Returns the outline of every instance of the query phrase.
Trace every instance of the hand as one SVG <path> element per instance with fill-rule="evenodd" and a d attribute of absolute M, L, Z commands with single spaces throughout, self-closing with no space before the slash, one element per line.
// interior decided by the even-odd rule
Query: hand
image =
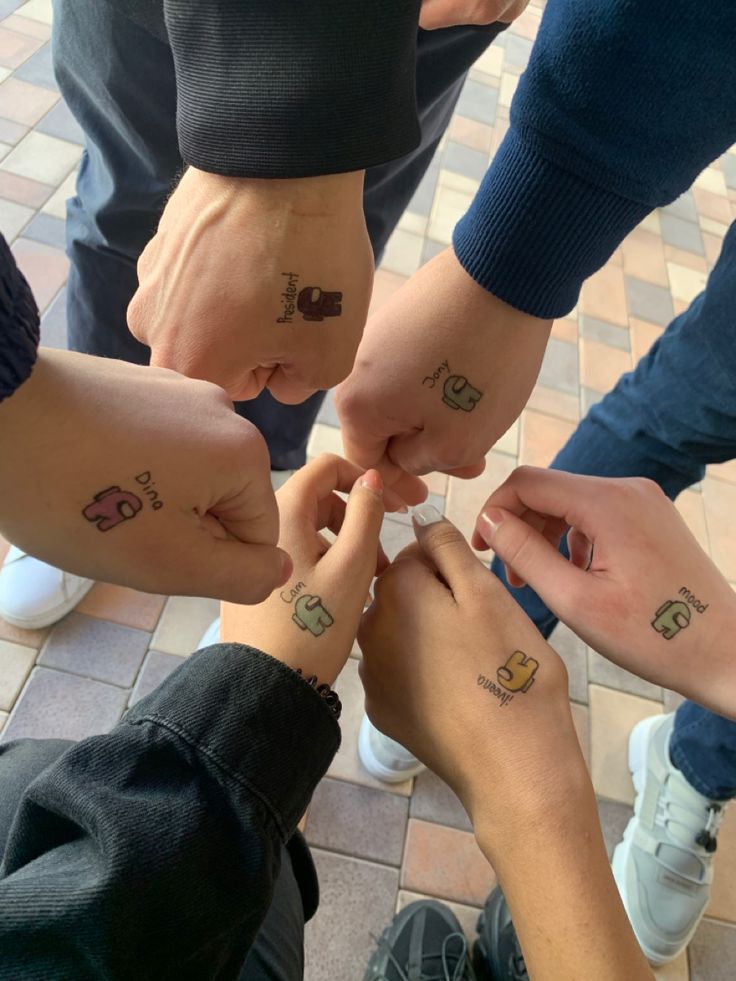
<path fill-rule="evenodd" d="M 736 685 L 730 641 L 723 641 L 736 633 L 736 595 L 707 555 L 701 549 L 677 511 L 655 483 L 642 479 L 606 479 L 521 467 L 489 498 L 477 521 L 472 543 L 479 550 L 491 546 L 506 564 L 516 584 L 527 582 L 562 621 L 599 653 L 637 675 L 685 694 L 718 713 L 736 718 Z M 557 551 L 562 535 L 569 534 L 571 563 Z"/>
<path fill-rule="evenodd" d="M 398 486 L 403 474 L 424 474 L 436 470 L 468 478 L 479 475 L 484 469 L 486 454 L 520 414 L 536 380 L 552 324 L 523 314 L 489 294 L 471 279 L 448 248 L 416 273 L 369 322 L 351 376 L 338 388 L 336 402 L 342 426 L 346 456 L 363 467 L 378 467 L 389 486 Z"/>
<path fill-rule="evenodd" d="M 277 493 L 281 519 L 281 547 L 288 550 L 294 559 L 294 571 L 286 585 L 258 607 L 222 606 L 221 640 L 250 644 L 331 686 L 349 657 L 373 576 L 389 564 L 378 542 L 385 504 L 393 511 L 403 506 L 394 494 L 387 490 L 385 502 L 381 478 L 374 470 L 364 474 L 358 467 L 332 455 L 322 455 L 292 476 Z M 324 528 L 338 536 L 332 547 L 321 533 Z M 351 491 L 347 503 L 335 493 Z"/>
<path fill-rule="evenodd" d="M 364 654 L 360 669 L 366 694 L 366 711 L 379 730 L 403 744 L 455 789 L 474 822 L 483 814 L 483 825 L 498 826 L 502 821 L 520 819 L 521 813 L 558 790 L 558 775 L 568 757 L 583 767 L 568 705 L 566 667 L 503 587 L 476 558 L 458 530 L 428 505 L 418 511 L 434 523 L 416 527 L 419 544 L 408 546 L 376 581 L 374 602 L 364 616 L 357 638 Z"/>
<path fill-rule="evenodd" d="M 422 0 L 419 23 L 422 28 L 429 30 L 459 25 L 483 25 L 498 22 L 509 23 L 516 19 L 525 9 L 530 0 Z"/>
<path fill-rule="evenodd" d="M 349 374 L 367 315 L 373 276 L 373 255 L 365 224 L 362 202 L 363 172 L 297 180 L 252 180 L 219 176 L 188 168 L 168 202 L 157 231 L 138 261 L 139 288 L 127 310 L 130 332 L 152 349 L 151 363 L 220 384 L 233 399 L 253 399 L 265 386 L 281 402 L 300 403 L 316 390 L 332 387 Z"/>
<path fill-rule="evenodd" d="M 255 427 L 236 416 L 224 392 L 213 384 L 183 378 L 175 373 L 72 353 L 42 349 L 31 377 L 0 408 L 0 529 L 7 539 L 38 558 L 76 574 L 153 592 L 207 596 L 247 603 L 260 601 L 291 574 L 290 557 L 275 547 L 278 536 L 278 514 L 270 480 L 268 450 Z"/>

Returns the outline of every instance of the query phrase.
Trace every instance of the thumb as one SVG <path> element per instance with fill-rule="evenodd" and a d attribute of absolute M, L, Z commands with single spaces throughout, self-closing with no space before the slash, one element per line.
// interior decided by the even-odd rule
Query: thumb
<path fill-rule="evenodd" d="M 460 531 L 431 504 L 423 504 L 413 509 L 412 513 L 415 524 L 415 531 L 418 542 L 425 554 L 432 562 L 454 594 L 460 595 L 479 581 L 480 576 L 487 578 L 488 570 L 473 553 L 468 543 Z"/>
<path fill-rule="evenodd" d="M 271 592 L 285 583 L 293 571 L 293 564 L 289 555 L 281 549 L 274 546 L 258 544 L 246 544 L 230 539 L 214 539 L 212 548 L 206 557 L 201 555 L 197 567 L 197 582 L 188 582 L 188 590 L 192 595 L 212 597 L 224 601 L 242 604 L 257 604 L 267 599 Z"/>
<path fill-rule="evenodd" d="M 586 573 L 566 560 L 549 540 L 526 521 L 503 509 L 488 507 L 481 512 L 476 522 L 475 531 L 495 552 L 512 572 L 535 590 L 550 608 L 559 614 L 563 606 L 575 605 L 575 598 L 588 581 L 585 577 Z"/>
<path fill-rule="evenodd" d="M 348 498 L 344 520 L 336 541 L 321 562 L 339 585 L 349 588 L 351 595 L 360 596 L 361 607 L 376 571 L 380 532 L 385 512 L 383 497 L 383 479 L 376 470 L 368 470 L 355 483 Z"/>
<path fill-rule="evenodd" d="M 427 429 L 393 436 L 388 445 L 387 455 L 394 464 L 410 474 L 422 474 L 434 471 L 443 472 L 464 479 L 472 479 L 482 474 L 485 468 L 485 459 L 482 454 L 473 460 L 473 453 L 464 452 L 460 459 L 457 453 L 462 444 L 461 440 L 455 441 L 450 455 L 439 445 L 437 433 Z"/>

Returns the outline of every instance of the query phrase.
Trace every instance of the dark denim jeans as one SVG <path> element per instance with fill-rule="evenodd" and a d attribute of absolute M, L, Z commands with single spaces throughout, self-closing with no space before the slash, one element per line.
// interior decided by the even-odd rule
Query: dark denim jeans
<path fill-rule="evenodd" d="M 175 123 L 176 87 L 172 55 L 168 46 L 100 0 L 54 0 L 54 65 L 61 92 L 85 133 L 86 143 L 78 178 L 76 196 L 67 203 L 67 240 L 70 269 L 67 306 L 69 345 L 73 350 L 145 364 L 151 352 L 128 332 L 126 310 L 137 285 L 136 260 L 156 229 L 164 204 L 184 165 L 179 153 Z M 469 67 L 504 27 L 494 25 L 418 33 L 417 100 L 422 134 L 421 145 L 409 155 L 366 172 L 364 202 L 367 224 L 375 255 L 380 256 L 389 237 L 419 185 L 452 114 Z M 258 399 L 237 404 L 236 410 L 255 424 L 268 442 L 273 469 L 293 469 L 305 463 L 307 439 L 325 394 L 320 391 L 300 405 L 282 405 L 265 392 Z"/>
<path fill-rule="evenodd" d="M 730 228 L 706 288 L 671 325 L 634 370 L 622 376 L 615 389 L 593 407 L 552 463 L 553 468 L 575 473 L 613 477 L 640 476 L 655 480 L 671 499 L 703 478 L 706 465 L 736 458 L 736 224 Z M 696 789 L 710 798 L 726 800 L 736 796 L 736 724 L 689 701 L 677 710 L 671 746 L 672 759 Z M 547 638 L 558 621 L 534 591 L 527 587 L 509 590 Z M 507 584 L 501 562 L 495 561 L 492 569 Z"/>

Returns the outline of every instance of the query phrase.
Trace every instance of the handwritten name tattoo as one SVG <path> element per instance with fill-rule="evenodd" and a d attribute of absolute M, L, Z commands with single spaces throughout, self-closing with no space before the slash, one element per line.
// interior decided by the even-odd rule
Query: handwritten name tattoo
<path fill-rule="evenodd" d="M 293 622 L 303 631 L 307 630 L 314 636 L 320 636 L 334 623 L 334 619 L 324 606 L 322 599 L 318 596 L 306 593 L 306 583 L 300 581 L 288 590 L 282 590 L 279 595 L 280 599 L 285 603 L 294 605 Z"/>
<path fill-rule="evenodd" d="M 471 413 L 484 394 L 470 384 L 465 376 L 454 374 L 450 374 L 449 361 L 446 359 L 429 374 L 423 378 L 422 385 L 431 389 L 435 388 L 438 384 L 442 384 L 442 402 L 452 409 Z"/>
<path fill-rule="evenodd" d="M 151 503 L 152 510 L 160 510 L 164 505 L 153 485 L 155 484 L 149 471 L 145 471 L 134 478 L 140 488 L 137 494 L 115 485 L 109 487 L 95 494 L 91 502 L 83 508 L 82 513 L 84 518 L 95 525 L 98 531 L 105 532 L 135 517 L 143 509 L 143 502 L 138 494 L 142 493 Z"/>
<path fill-rule="evenodd" d="M 282 315 L 277 318 L 277 323 L 282 324 L 292 323 L 297 312 L 301 313 L 304 320 L 311 322 L 320 322 L 329 317 L 339 317 L 342 313 L 342 291 L 325 291 L 316 286 L 308 286 L 298 289 L 299 274 L 294 272 L 282 272 L 282 276 L 287 280 L 280 297 L 282 308 Z"/>
<path fill-rule="evenodd" d="M 663 603 L 657 610 L 651 623 L 652 627 L 667 640 L 671 639 L 691 623 L 691 608 L 701 614 L 705 613 L 709 605 L 700 601 L 686 586 L 682 586 L 677 593 L 684 599 L 670 600 Z"/>
<path fill-rule="evenodd" d="M 500 706 L 504 707 L 511 702 L 517 693 L 525 693 L 529 691 L 533 683 L 536 672 L 539 667 L 539 661 L 516 650 L 496 672 L 497 683 L 483 674 L 478 674 L 477 685 L 485 690 L 498 699 Z"/>

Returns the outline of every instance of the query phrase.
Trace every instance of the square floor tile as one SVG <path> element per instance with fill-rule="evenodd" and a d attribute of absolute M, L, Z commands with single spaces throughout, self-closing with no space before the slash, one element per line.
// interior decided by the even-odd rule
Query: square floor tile
<path fill-rule="evenodd" d="M 578 390 L 578 350 L 577 345 L 564 342 L 555 338 L 551 338 L 548 343 L 543 360 L 538 380 L 539 384 L 571 394 L 576 394 Z"/>
<path fill-rule="evenodd" d="M 448 170 L 479 180 L 483 179 L 488 168 L 489 159 L 487 152 L 469 147 L 449 139 L 446 144 L 442 162 L 442 166 Z"/>
<path fill-rule="evenodd" d="M 702 549 L 710 555 L 710 542 L 707 529 L 703 494 L 688 490 L 680 494 L 675 502 L 677 508 Z"/>
<path fill-rule="evenodd" d="M 36 650 L 6 641 L 0 641 L 0 710 L 10 711 L 34 664 L 37 654 Z"/>
<path fill-rule="evenodd" d="M 66 178 L 46 202 L 42 209 L 43 213 L 51 214 L 60 219 L 66 219 L 67 200 L 74 197 L 76 193 L 76 184 L 77 172 L 75 168 Z"/>
<path fill-rule="evenodd" d="M 591 761 L 590 752 L 590 713 L 589 708 L 585 705 L 574 702 L 570 702 L 570 708 L 576 733 L 586 767 L 590 770 Z"/>
<path fill-rule="evenodd" d="M 24 230 L 24 237 L 56 248 L 62 251 L 66 248 L 66 222 L 48 214 L 38 213 Z"/>
<path fill-rule="evenodd" d="M 37 131 L 74 143 L 84 144 L 84 133 L 64 101 L 60 100 L 40 121 L 36 127 Z"/>
<path fill-rule="evenodd" d="M 733 981 L 736 958 L 736 927 L 707 919 L 703 919 L 689 947 L 690 981 Z"/>
<path fill-rule="evenodd" d="M 415 778 L 410 804 L 410 817 L 472 832 L 472 826 L 469 818 L 459 799 L 447 784 L 431 770 L 428 769 Z"/>
<path fill-rule="evenodd" d="M 49 632 L 49 628 L 27 630 L 13 626 L 0 617 L 0 640 L 6 640 L 27 647 L 31 647 L 37 649 L 41 647 Z"/>
<path fill-rule="evenodd" d="M 674 316 L 671 294 L 668 289 L 627 276 L 626 281 L 626 292 L 629 310 L 632 316 L 645 320 L 649 322 L 666 326 Z"/>
<path fill-rule="evenodd" d="M 129 702 L 131 706 L 154 691 L 176 668 L 181 666 L 183 660 L 178 656 L 151 650 L 147 654 L 133 690 Z"/>
<path fill-rule="evenodd" d="M 16 145 L 29 131 L 28 127 L 4 118 L 0 118 L 0 142 L 7 145 Z"/>
<path fill-rule="evenodd" d="M 3 20 L 3 26 L 10 30 L 35 38 L 43 42 L 49 40 L 51 33 L 51 25 L 39 21 L 25 16 L 21 16 L 18 12 L 14 12 Z M 15 0 L 2 0 L 4 4 L 14 3 L 14 11 L 18 11 L 22 3 L 15 4 Z"/>
<path fill-rule="evenodd" d="M 706 286 L 707 272 L 693 269 L 674 262 L 667 262 L 670 289 L 673 298 L 684 301 L 689 304 Z"/>
<path fill-rule="evenodd" d="M 75 609 L 79 613 L 149 632 L 154 630 L 166 601 L 164 596 L 144 593 L 126 587 L 98 582 Z"/>
<path fill-rule="evenodd" d="M 308 456 L 311 458 L 318 456 L 323 453 L 329 453 L 343 456 L 342 440 L 340 430 L 333 427 L 316 423 L 313 427 L 309 438 L 307 450 Z"/>
<path fill-rule="evenodd" d="M 128 688 L 132 685 L 145 655 L 150 639 L 149 633 L 72 612 L 54 627 L 44 647 L 38 662 L 40 666 L 54 668 Z"/>
<path fill-rule="evenodd" d="M 433 203 L 437 185 L 439 170 L 439 161 L 430 165 L 421 180 L 412 197 L 408 207 L 412 212 L 426 216 L 429 216 Z"/>
<path fill-rule="evenodd" d="M 0 169 L 15 173 L 39 182 L 57 186 L 64 180 L 78 163 L 82 150 L 80 146 L 45 134 L 32 131 L 10 152 L 0 164 Z M 50 95 L 44 90 L 40 90 L 46 96 Z M 11 79 L 2 84 L 7 85 Z"/>
<path fill-rule="evenodd" d="M 564 623 L 558 623 L 549 639 L 549 644 L 560 656 L 565 663 L 568 674 L 569 697 L 572 701 L 587 704 L 588 698 L 587 645 L 579 638 Z"/>
<path fill-rule="evenodd" d="M 546 468 L 572 435 L 576 427 L 573 423 L 558 418 L 526 409 L 521 416 L 521 432 L 519 464 Z"/>
<path fill-rule="evenodd" d="M 52 22 L 52 5 L 51 0 L 28 0 L 18 8 L 17 13 L 19 15 L 42 23 L 50 26 Z"/>
<path fill-rule="evenodd" d="M 736 923 L 736 810 L 732 809 L 727 810 L 718 835 L 718 850 L 714 870 L 714 879 L 710 901 L 706 914 L 712 918 Z"/>
<path fill-rule="evenodd" d="M 18 265 L 31 286 L 38 307 L 42 313 L 64 284 L 68 275 L 69 261 L 62 250 L 24 238 L 19 238 L 14 242 L 12 250 Z"/>
<path fill-rule="evenodd" d="M 408 800 L 402 796 L 357 785 L 352 783 L 326 778 L 318 786 L 311 800 L 306 827 L 306 838 L 311 846 L 398 867 L 401 863 L 408 816 Z"/>
<path fill-rule="evenodd" d="M 507 479 L 516 467 L 514 458 L 505 454 L 492 451 L 486 456 L 487 465 L 484 474 L 473 480 L 463 480 L 453 477 L 449 478 L 445 513 L 446 517 L 455 524 L 468 540 L 471 536 L 479 511 L 496 488 Z M 490 561 L 491 552 L 479 553 L 484 562 Z"/>
<path fill-rule="evenodd" d="M 632 364 L 631 357 L 628 351 L 606 345 L 583 337 L 580 342 L 581 372 L 580 370 L 581 381 L 584 386 L 598 392 L 608 392 L 614 387 L 622 375 L 631 369 Z"/>
<path fill-rule="evenodd" d="M 11 69 L 15 69 L 34 53 L 42 45 L 43 41 L 7 29 L 0 25 L 0 65 Z"/>
<path fill-rule="evenodd" d="M 624 285 L 624 275 L 622 269 L 611 265 L 606 265 L 583 284 L 580 296 L 579 308 L 581 313 L 622 327 L 627 326 L 627 317 L 628 313 Z"/>
<path fill-rule="evenodd" d="M 620 667 L 589 648 L 588 653 L 588 672 L 589 682 L 637 695 L 657 701 L 662 701 L 663 692 L 661 687 L 643 679 Z"/>
<path fill-rule="evenodd" d="M 391 236 L 387 244 L 382 260 L 382 267 L 392 272 L 407 276 L 411 275 L 420 267 L 424 241 L 422 236 L 403 229 L 397 228 Z"/>
<path fill-rule="evenodd" d="M 730 201 L 725 194 L 717 194 L 696 185 L 693 189 L 693 194 L 700 218 L 704 216 L 719 222 L 730 224 L 733 219 L 733 210 Z"/>
<path fill-rule="evenodd" d="M 452 118 L 448 132 L 449 139 L 465 146 L 481 152 L 485 155 L 485 168 L 487 168 L 493 133 L 493 127 L 466 118 L 456 114 Z M 446 162 L 445 166 L 450 166 Z"/>
<path fill-rule="evenodd" d="M 33 209 L 39 208 L 49 197 L 53 191 L 53 187 L 4 171 L 0 171 L 0 198 L 18 203 Z"/>
<path fill-rule="evenodd" d="M 684 193 L 673 202 L 661 209 L 662 215 L 670 215 L 683 220 L 691 222 L 697 222 L 698 216 L 697 210 L 691 189 Z"/>
<path fill-rule="evenodd" d="M 561 392 L 539 384 L 533 390 L 527 404 L 527 408 L 545 414 L 572 421 L 577 421 L 580 417 L 579 398 L 575 395 Z"/>
<path fill-rule="evenodd" d="M 640 359 L 646 355 L 656 340 L 661 336 L 664 331 L 663 326 L 652 324 L 638 318 L 630 317 L 630 327 L 633 363 L 636 365 Z"/>
<path fill-rule="evenodd" d="M 40 120 L 59 98 L 58 93 L 20 79 L 17 71 L 14 76 L 7 79 L 0 85 L 0 116 L 11 121 L 27 126 L 32 126 Z"/>
<path fill-rule="evenodd" d="M 465 191 L 458 190 L 445 186 L 440 186 L 435 197 L 428 228 L 428 237 L 448 245 L 452 242 L 452 235 L 457 222 L 465 215 L 473 201 L 473 194 Z"/>
<path fill-rule="evenodd" d="M 126 691 L 117 687 L 60 671 L 37 667 L 32 673 L 3 732 L 2 742 L 20 738 L 61 738 L 77 740 L 109 731 L 120 719 L 128 696 Z"/>
<path fill-rule="evenodd" d="M 169 597 L 166 603 L 151 641 L 151 647 L 162 652 L 186 657 L 196 649 L 205 631 L 220 614 L 220 605 L 218 601 L 209 598 Z"/>
<path fill-rule="evenodd" d="M 704 244 L 700 229 L 694 221 L 686 220 L 675 215 L 662 212 L 660 216 L 661 231 L 664 242 L 681 249 L 697 254 L 704 254 Z"/>
<path fill-rule="evenodd" d="M 733 519 L 736 512 L 736 485 L 707 477 L 703 483 L 703 500 L 708 533 L 711 549 L 711 556 L 716 564 L 729 581 L 736 581 L 736 524 Z"/>
<path fill-rule="evenodd" d="M 691 977 L 689 967 L 688 954 L 686 949 L 676 960 L 652 969 L 656 981 L 690 981 Z"/>
<path fill-rule="evenodd" d="M 63 287 L 47 308 L 41 320 L 41 344 L 46 347 L 63 350 L 68 348 L 66 306 L 66 287 Z"/>
<path fill-rule="evenodd" d="M 498 102 L 498 89 L 468 78 L 463 88 L 457 107 L 457 112 L 466 117 L 481 123 L 492 125 L 495 121 Z"/>
<path fill-rule="evenodd" d="M 479 848 L 473 835 L 469 832 L 448 828 L 441 825 L 410 819 L 408 827 L 404 859 L 400 880 L 401 888 L 474 906 L 481 906 L 496 882 L 495 874 Z"/>
<path fill-rule="evenodd" d="M 592 778 L 597 795 L 629 804 L 633 803 L 634 792 L 628 767 L 628 741 L 631 731 L 638 721 L 662 713 L 663 707 L 660 703 L 595 685 L 589 685 L 589 700 L 591 712 L 591 748 Z"/>
<path fill-rule="evenodd" d="M 305 926 L 305 981 L 349 981 L 362 978 L 375 945 L 372 935 L 379 937 L 394 915 L 399 875 L 396 869 L 315 849 L 313 853 L 320 883 L 320 907 L 317 915 Z"/>
<path fill-rule="evenodd" d="M 665 264 L 663 242 L 660 236 L 638 227 L 628 235 L 621 245 L 624 273 L 640 279 L 664 287 L 668 286 L 667 270 Z"/>
<path fill-rule="evenodd" d="M 423 251 L 422 254 L 422 264 L 424 264 L 446 249 L 448 245 L 431 239 L 425 238 Z"/>
<path fill-rule="evenodd" d="M 25 227 L 33 217 L 35 213 L 33 209 L 11 201 L 7 201 L 0 198 L 0 234 L 10 243 Z"/>
<path fill-rule="evenodd" d="M 15 77 L 21 80 L 56 93 L 58 89 L 53 69 L 51 47 L 51 42 L 49 41 L 19 67 L 15 72 Z"/>
<path fill-rule="evenodd" d="M 582 315 L 580 319 L 580 333 L 582 337 L 592 341 L 598 342 L 609 347 L 613 347 L 625 351 L 630 351 L 630 338 L 629 331 L 623 327 L 605 322 L 593 317 Z"/>
<path fill-rule="evenodd" d="M 599 818 L 609 858 L 610 859 L 617 844 L 622 840 L 624 831 L 633 813 L 633 807 L 628 804 L 599 797 L 597 801 Z"/>
<path fill-rule="evenodd" d="M 524 69 L 527 65 L 532 49 L 532 41 L 526 38 L 518 36 L 515 32 L 509 31 L 506 40 L 506 62 Z"/>
<path fill-rule="evenodd" d="M 580 390 L 580 402 L 581 416 L 586 417 L 591 408 L 603 399 L 605 393 L 595 390 L 583 385 Z"/>
<path fill-rule="evenodd" d="M 0 711 L 0 734 L 3 730 L 8 718 L 8 713 L 4 712 L 5 711 Z"/>

